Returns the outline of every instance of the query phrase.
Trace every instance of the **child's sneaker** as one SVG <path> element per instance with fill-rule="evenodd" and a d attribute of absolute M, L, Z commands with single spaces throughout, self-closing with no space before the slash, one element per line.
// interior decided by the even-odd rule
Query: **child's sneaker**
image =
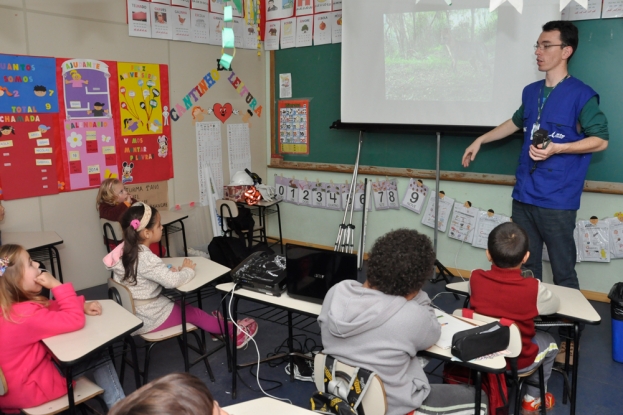
<path fill-rule="evenodd" d="M 258 326 L 256 321 L 250 318 L 245 318 L 237 322 L 241 329 L 238 332 L 236 340 L 237 348 L 240 349 L 246 346 L 250 340 L 252 338 L 256 335 L 258 330 Z"/>
<path fill-rule="evenodd" d="M 529 395 L 525 395 L 522 401 L 522 414 L 525 415 L 538 414 L 540 410 L 541 404 L 541 398 L 533 398 Z M 546 410 L 548 411 L 555 406 L 555 400 L 554 395 L 548 392 L 545 394 L 546 406 Z M 528 398 L 528 400 L 525 399 Z"/>

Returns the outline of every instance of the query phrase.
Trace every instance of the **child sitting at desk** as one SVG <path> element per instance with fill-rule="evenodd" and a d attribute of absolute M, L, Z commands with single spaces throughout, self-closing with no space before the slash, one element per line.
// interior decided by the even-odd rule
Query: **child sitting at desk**
<path fill-rule="evenodd" d="M 101 183 L 96 200 L 96 207 L 99 213 L 100 218 L 115 222 L 119 222 L 121 217 L 128 209 L 132 204 L 138 201 L 132 198 L 121 181 L 115 178 L 108 178 Z M 149 247 L 154 254 L 159 255 L 160 249 L 160 241 Z M 110 250 L 114 249 L 116 245 L 112 242 L 109 247 Z M 163 246 L 163 254 L 166 255 L 165 249 Z M 122 235 L 115 235 L 119 237 Z"/>
<path fill-rule="evenodd" d="M 521 267 L 529 257 L 529 243 L 528 236 L 524 229 L 511 221 L 495 227 L 488 236 L 487 258 L 492 262 L 491 270 L 487 271 L 478 269 L 472 272 L 469 284 L 471 308 L 476 312 L 490 317 L 511 319 L 519 326 L 522 340 L 522 350 L 518 360 L 518 373 L 528 372 L 543 363 L 545 385 L 547 384 L 558 349 L 556 342 L 548 332 L 536 331 L 533 319 L 539 315 L 551 314 L 558 311 L 559 299 L 536 278 L 523 278 Z M 537 412 L 541 404 L 539 389 L 528 384 L 526 394 L 521 405 L 525 413 Z M 555 405 L 552 393 L 546 393 L 546 406 L 548 410 Z M 539 384 L 538 370 L 528 378 L 531 383 Z"/>
<path fill-rule="evenodd" d="M 138 201 L 129 208 L 121 218 L 121 225 L 125 240 L 103 259 L 104 263 L 109 271 L 113 271 L 115 281 L 127 286 L 133 297 L 137 315 L 145 325 L 134 333 L 141 334 L 153 331 L 157 332 L 183 323 L 180 303 L 174 303 L 161 293 L 164 288 L 176 288 L 194 279 L 196 265 L 186 257 L 179 269 L 175 267 L 170 268 L 157 256 L 149 250 L 150 244 L 158 243 L 162 236 L 162 226 L 159 213 L 156 209 Z M 221 334 L 222 321 L 200 309 L 186 304 L 186 321 L 191 323 L 212 334 Z M 237 335 L 236 341 L 238 349 L 244 347 L 257 332 L 257 323 L 252 319 L 247 318 L 237 321 L 242 330 Z M 229 323 L 229 333 L 234 333 L 233 324 Z"/>
<path fill-rule="evenodd" d="M 422 289 L 426 279 L 433 275 L 435 255 L 430 239 L 414 230 L 397 229 L 379 238 L 373 246 L 369 256 L 366 282 L 362 284 L 353 280 L 342 281 L 330 289 L 324 300 L 318 321 L 320 326 L 324 352 L 349 365 L 362 367 L 376 372 L 382 380 L 387 397 L 388 415 L 412 414 L 416 408 L 418 413 L 435 414 L 457 413 L 460 408 L 473 412 L 475 390 L 464 385 L 430 384 L 416 354 L 434 345 L 441 335 L 441 327 L 430 304 L 430 299 Z M 486 405 L 486 396 L 482 395 L 482 402 Z"/>
<path fill-rule="evenodd" d="M 79 330 L 85 325 L 85 314 L 94 316 L 101 314 L 101 306 L 97 301 L 85 303 L 84 297 L 76 295 L 71 283 L 62 284 L 46 271 L 39 269 L 39 264 L 31 259 L 27 251 L 19 245 L 8 244 L 0 247 L 0 364 L 7 383 L 7 393 L 0 397 L 0 411 L 7 413 L 18 413 L 20 409 L 38 406 L 67 394 L 67 382 L 55 366 L 49 353 L 41 340 L 53 336 Z M 93 375 L 96 381 L 104 390 L 103 398 L 109 408 L 125 396 L 110 358 L 106 357 L 97 362 Z M 40 295 L 42 288 L 51 289 L 55 300 L 50 300 Z M 79 373 L 89 367 L 93 368 L 93 361 L 73 368 L 74 373 Z"/>

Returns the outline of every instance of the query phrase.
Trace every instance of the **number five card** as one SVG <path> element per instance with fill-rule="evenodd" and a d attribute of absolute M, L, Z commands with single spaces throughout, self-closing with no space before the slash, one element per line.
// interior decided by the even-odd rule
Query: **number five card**
<path fill-rule="evenodd" d="M 428 194 L 429 190 L 428 186 L 424 185 L 422 181 L 418 179 L 411 178 L 407 190 L 400 205 L 418 214 L 420 214 L 425 201 Z"/>

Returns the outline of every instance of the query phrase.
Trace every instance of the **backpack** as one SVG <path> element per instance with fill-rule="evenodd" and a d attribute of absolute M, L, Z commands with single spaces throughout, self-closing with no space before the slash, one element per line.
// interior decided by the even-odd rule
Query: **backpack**
<path fill-rule="evenodd" d="M 482 389 L 487 395 L 489 403 L 489 415 L 508 415 L 509 411 L 508 398 L 508 393 L 504 374 L 483 373 L 482 380 Z M 443 373 L 443 377 L 444 383 L 451 384 L 464 384 L 473 385 L 469 368 L 450 362 L 444 364 Z"/>
<path fill-rule="evenodd" d="M 227 226 L 236 233 L 244 243 L 246 237 L 247 248 L 252 246 L 253 230 L 255 223 L 250 209 L 242 206 L 238 206 L 238 216 L 231 218 L 227 218 Z M 247 230 L 246 234 L 242 232 Z"/>
<path fill-rule="evenodd" d="M 350 415 L 365 415 L 363 408 L 360 404 L 370 384 L 369 380 L 377 374 L 366 369 L 355 367 L 350 375 L 341 371 L 336 371 L 338 361 L 330 355 L 324 355 L 324 370 L 323 368 L 324 391 L 315 391 L 310 400 L 312 411 L 323 414 Z"/>
<path fill-rule="evenodd" d="M 218 236 L 213 238 L 208 246 L 208 250 L 210 257 L 210 259 L 222 265 L 232 269 L 238 266 L 251 253 L 243 241 L 237 238 L 221 236 Z"/>

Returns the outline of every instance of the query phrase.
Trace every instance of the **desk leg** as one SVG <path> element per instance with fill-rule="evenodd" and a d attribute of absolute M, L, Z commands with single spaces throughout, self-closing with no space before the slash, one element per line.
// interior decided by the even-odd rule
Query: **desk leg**
<path fill-rule="evenodd" d="M 165 239 L 166 253 L 167 257 L 170 257 L 169 241 L 168 234 L 168 227 L 164 227 L 163 232 Z M 160 252 L 160 256 L 163 257 L 162 246 L 160 243 L 159 248 Z"/>
<path fill-rule="evenodd" d="M 580 337 L 580 333 L 579 322 L 574 322 L 574 352 L 572 372 L 572 388 L 570 400 L 571 401 L 570 410 L 570 415 L 575 415 L 576 405 L 577 390 L 578 374 L 579 363 Z M 567 353 L 570 354 L 570 348 L 567 348 Z"/>
<path fill-rule="evenodd" d="M 274 205 L 276 208 L 278 220 L 279 236 L 279 240 L 281 253 L 282 255 L 284 254 L 283 247 L 282 232 L 281 223 L 280 212 L 279 203 L 277 203 Z"/>
<path fill-rule="evenodd" d="M 223 334 L 225 343 L 227 360 L 228 370 L 231 374 L 232 370 L 232 357 L 230 347 L 230 338 L 228 320 L 228 314 L 227 310 L 226 301 L 227 294 L 222 294 L 222 314 L 224 317 L 224 326 L 222 329 Z"/>
<path fill-rule="evenodd" d="M 135 384 L 137 389 L 141 388 L 140 374 L 140 370 L 139 363 L 137 355 L 136 345 L 134 341 L 129 334 L 127 341 L 130 345 L 132 359 L 134 366 Z M 122 358 L 125 359 L 125 352 Z M 124 364 L 126 363 L 121 363 Z M 125 346 L 124 349 L 125 350 Z"/>
<path fill-rule="evenodd" d="M 67 385 L 68 394 L 69 414 L 75 415 L 75 405 L 73 385 L 72 369 L 71 365 L 65 369 L 65 374 Z"/>
<path fill-rule="evenodd" d="M 481 413 L 481 397 L 482 379 L 481 372 L 479 371 L 475 371 L 475 385 L 474 383 L 475 391 L 475 401 L 474 414 L 480 415 Z"/>
<path fill-rule="evenodd" d="M 60 256 L 59 252 L 57 248 L 51 245 L 50 249 L 53 250 L 56 256 L 56 261 L 58 269 L 58 278 L 61 283 L 63 283 L 63 279 L 61 265 Z M 52 256 L 50 256 L 50 257 L 50 261 L 52 264 L 53 260 Z"/>
<path fill-rule="evenodd" d="M 288 343 L 289 357 L 290 377 L 290 381 L 293 382 L 294 380 L 294 372 L 293 349 L 293 340 L 292 317 L 292 312 L 288 310 Z"/>
<path fill-rule="evenodd" d="M 185 234 L 185 228 L 184 224 L 182 220 L 179 221 L 181 227 L 182 236 L 183 240 L 184 254 L 187 258 L 188 255 L 187 248 L 187 244 Z M 169 255 L 170 257 L 170 254 Z"/>
<path fill-rule="evenodd" d="M 185 372 L 189 372 L 188 344 L 186 325 L 185 299 L 185 294 L 182 292 L 181 301 L 182 327 L 183 354 L 184 360 Z"/>

